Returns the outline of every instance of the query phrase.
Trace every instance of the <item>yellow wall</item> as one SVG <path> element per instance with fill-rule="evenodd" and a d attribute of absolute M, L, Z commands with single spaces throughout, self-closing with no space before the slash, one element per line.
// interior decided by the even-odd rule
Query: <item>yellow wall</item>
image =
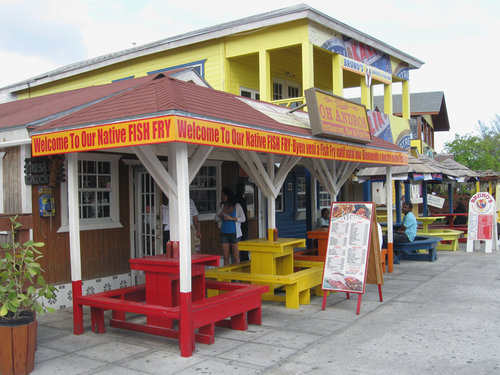
<path fill-rule="evenodd" d="M 255 53 L 261 50 L 272 50 L 291 46 L 291 41 L 298 43 L 304 41 L 308 41 L 308 25 L 306 20 L 301 20 L 281 25 L 277 25 L 257 31 L 243 34 L 238 36 L 231 36 L 226 39 L 226 56 L 228 58 Z"/>
<path fill-rule="evenodd" d="M 147 75 L 147 72 L 184 64 L 200 60 L 206 60 L 205 65 L 205 79 L 216 89 L 222 89 L 221 49 L 219 41 L 214 40 L 198 44 L 195 47 L 182 47 L 148 56 L 145 56 L 103 68 L 38 87 L 32 88 L 30 93 L 30 97 L 39 96 L 61 91 L 65 91 L 95 85 L 106 84 L 118 79 L 131 76 L 139 77 Z M 28 97 L 28 93 L 25 92 L 18 97 L 21 99 Z"/>

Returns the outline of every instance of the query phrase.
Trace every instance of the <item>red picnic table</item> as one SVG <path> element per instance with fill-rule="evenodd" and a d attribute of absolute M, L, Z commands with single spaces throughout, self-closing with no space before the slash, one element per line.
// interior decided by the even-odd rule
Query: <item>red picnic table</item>
<path fill-rule="evenodd" d="M 307 250 L 303 252 L 296 253 L 294 256 L 294 260 L 304 260 L 317 261 L 324 262 L 326 255 L 328 242 L 329 230 L 328 228 L 322 228 L 314 230 L 306 232 L 309 239 L 317 240 L 317 255 L 310 255 L 311 250 Z"/>
<path fill-rule="evenodd" d="M 192 268 L 192 305 L 188 315 L 181 318 L 179 282 L 179 258 L 161 255 L 130 259 L 131 269 L 145 272 L 145 284 L 79 297 L 77 302 L 79 306 L 87 305 L 91 307 L 92 330 L 97 333 L 105 333 L 104 310 L 113 310 L 110 326 L 168 337 L 178 338 L 181 349 L 181 342 L 194 348 L 195 341 L 211 345 L 214 341 L 215 325 L 240 330 L 246 330 L 249 324 L 261 324 L 261 294 L 266 293 L 269 287 L 260 285 L 240 284 L 205 280 L 205 266 L 218 266 L 220 257 L 206 254 L 193 254 L 191 258 Z M 146 324 L 126 319 L 126 311 L 146 316 Z M 180 327 L 183 323 L 191 327 L 186 335 L 181 334 Z M 211 290 L 212 297 L 207 296 L 207 290 Z"/>

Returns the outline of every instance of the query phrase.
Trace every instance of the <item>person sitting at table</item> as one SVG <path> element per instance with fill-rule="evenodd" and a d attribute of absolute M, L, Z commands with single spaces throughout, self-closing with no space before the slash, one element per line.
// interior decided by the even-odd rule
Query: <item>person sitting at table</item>
<path fill-rule="evenodd" d="M 417 222 L 416 218 L 412 212 L 412 203 L 408 202 L 405 202 L 402 207 L 402 213 L 405 215 L 401 226 L 396 229 L 395 233 L 393 233 L 393 243 L 407 243 L 411 242 L 415 239 L 417 231 Z M 383 248 L 387 248 L 387 236 L 384 236 L 384 242 Z"/>
<path fill-rule="evenodd" d="M 321 211 L 321 216 L 318 221 L 320 227 L 323 228 L 329 228 L 330 218 L 330 212 L 327 208 L 323 208 Z"/>
<path fill-rule="evenodd" d="M 215 215 L 215 221 L 220 224 L 220 236 L 221 240 L 224 265 L 229 265 L 230 249 L 231 247 L 234 264 L 240 263 L 238 243 L 239 238 L 242 236 L 241 225 L 246 219 L 241 205 L 235 201 L 234 193 L 228 188 L 224 188 L 222 191 L 222 201 L 220 206 Z"/>
<path fill-rule="evenodd" d="M 463 225 L 467 224 L 467 218 L 466 216 L 458 215 L 460 216 L 455 216 L 453 222 L 454 225 Z M 454 213 L 465 213 L 467 212 L 464 204 L 462 200 L 459 200 L 456 205 L 455 210 L 454 208 Z"/>

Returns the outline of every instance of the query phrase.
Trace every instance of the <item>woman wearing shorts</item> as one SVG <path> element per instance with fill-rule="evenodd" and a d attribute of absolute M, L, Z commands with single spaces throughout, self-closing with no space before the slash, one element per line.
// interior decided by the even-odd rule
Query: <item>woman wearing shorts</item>
<path fill-rule="evenodd" d="M 242 208 L 240 204 L 236 203 L 234 195 L 230 189 L 224 188 L 222 191 L 222 202 L 216 214 L 215 219 L 216 222 L 220 223 L 220 232 L 224 265 L 230 265 L 230 248 L 232 253 L 234 263 L 240 263 L 239 255 L 238 242 L 242 236 L 241 225 L 246 219 Z"/>

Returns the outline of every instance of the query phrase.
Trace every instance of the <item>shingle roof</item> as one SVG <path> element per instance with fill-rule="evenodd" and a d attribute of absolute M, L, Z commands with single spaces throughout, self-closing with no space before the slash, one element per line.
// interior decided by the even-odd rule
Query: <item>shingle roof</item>
<path fill-rule="evenodd" d="M 5 103 L 0 105 L 0 129 L 4 130 L 9 128 L 20 127 L 24 127 L 37 123 L 41 123 L 69 113 L 72 111 L 80 109 L 84 106 L 138 85 L 151 79 L 151 77 L 144 77 L 140 78 L 120 81 L 104 85 L 94 86 L 47 95 Z"/>
<path fill-rule="evenodd" d="M 433 122 L 435 131 L 449 131 L 450 128 L 445 99 L 443 92 L 440 91 L 436 92 L 410 93 L 410 101 L 411 115 L 431 115 Z M 393 96 L 393 113 L 399 116 L 402 112 L 402 94 L 397 94 Z M 382 113 L 384 110 L 384 96 L 374 96 L 374 108 L 378 108 Z"/>

